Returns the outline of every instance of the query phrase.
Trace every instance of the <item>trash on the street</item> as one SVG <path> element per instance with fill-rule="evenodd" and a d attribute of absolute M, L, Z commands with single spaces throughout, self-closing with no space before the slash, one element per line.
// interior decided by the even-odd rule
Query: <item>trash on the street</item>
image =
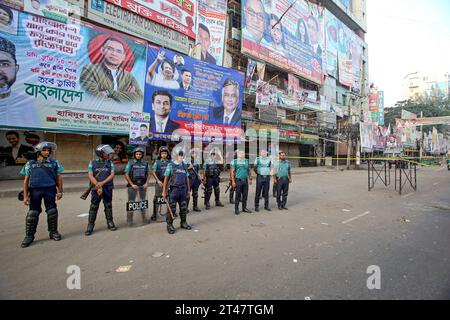
<path fill-rule="evenodd" d="M 90 214 L 86 213 L 81 214 L 77 215 L 77 217 L 84 218 L 82 217 L 86 217 Z"/>
<path fill-rule="evenodd" d="M 156 252 L 152 254 L 152 257 L 157 258 L 158 258 L 164 255 L 164 253 L 160 252 Z"/>
<path fill-rule="evenodd" d="M 119 266 L 116 270 L 117 273 L 122 273 L 130 271 L 130 270 L 132 266 L 133 265 L 127 265 L 125 266 Z"/>
<path fill-rule="evenodd" d="M 297 259 L 293 259 L 294 264 L 295 263 L 298 263 L 298 260 Z"/>

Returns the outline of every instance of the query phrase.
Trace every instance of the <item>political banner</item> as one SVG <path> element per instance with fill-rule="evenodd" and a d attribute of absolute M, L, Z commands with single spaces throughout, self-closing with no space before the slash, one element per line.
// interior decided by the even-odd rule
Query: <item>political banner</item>
<path fill-rule="evenodd" d="M 194 29 L 197 10 L 196 1 L 186 0 L 105 0 L 108 2 L 116 5 L 133 12 L 145 18 L 172 29 L 185 35 L 195 40 L 195 31 Z"/>
<path fill-rule="evenodd" d="M 15 35 L 17 35 L 18 25 L 18 20 L 19 12 L 5 5 L 0 3 L 0 32 L 9 33 Z"/>
<path fill-rule="evenodd" d="M 352 38 L 353 36 L 353 41 L 351 44 L 352 70 L 352 85 L 351 90 L 353 93 L 360 94 L 362 87 L 362 80 L 363 58 L 363 50 L 364 44 L 363 40 L 353 33 Z"/>
<path fill-rule="evenodd" d="M 339 21 L 332 13 L 325 9 L 325 25 L 326 47 L 326 54 L 325 59 L 326 71 L 328 74 L 338 80 L 338 29 Z"/>
<path fill-rule="evenodd" d="M 67 0 L 24 0 L 24 11 L 28 12 L 28 13 L 40 16 L 61 22 L 67 23 L 68 19 L 68 13 L 69 13 Z"/>
<path fill-rule="evenodd" d="M 35 146 L 40 142 L 45 140 L 44 131 L 33 131 L 11 130 L 0 130 L 0 167 L 18 165 L 24 165 L 27 161 L 27 152 L 33 152 Z"/>
<path fill-rule="evenodd" d="M 1 4 L 5 5 L 11 8 L 18 10 L 23 10 L 24 8 L 24 0 L 2 0 Z"/>
<path fill-rule="evenodd" d="M 0 32 L 0 54 L 4 60 L 4 77 L 0 77 L 0 125 L 8 127 L 72 131 L 76 132 L 115 133 L 128 135 L 129 125 L 128 120 L 131 111 L 142 111 L 145 73 L 146 45 L 139 40 L 83 22 L 72 20 L 67 24 L 41 17 L 20 12 L 18 35 L 13 35 Z"/>
<path fill-rule="evenodd" d="M 319 12 L 317 5 L 301 0 L 291 3 L 287 1 L 274 1 L 242 0 L 242 53 L 266 62 L 319 84 L 323 81 L 322 58 L 325 53 L 323 34 L 323 16 Z"/>
<path fill-rule="evenodd" d="M 353 40 L 353 32 L 344 24 L 339 21 L 338 24 L 338 62 L 339 78 L 339 82 L 344 85 L 351 87 L 353 82 L 353 77 L 352 73 L 353 69 L 353 65 L 351 53 L 351 48 Z"/>
<path fill-rule="evenodd" d="M 227 12 L 227 0 L 198 0 L 198 7 L 196 39 L 196 43 L 201 45 L 201 60 L 213 64 L 222 65 L 224 50 L 225 33 Z"/>
<path fill-rule="evenodd" d="M 253 60 L 249 59 L 248 60 L 246 72 L 245 84 L 245 88 L 249 89 L 253 86 L 252 83 L 258 80 L 257 74 L 256 72 L 257 62 Z"/>
<path fill-rule="evenodd" d="M 154 43 L 161 46 L 187 54 L 194 43 L 188 36 L 174 30 L 131 11 L 126 10 L 121 7 L 103 0 L 88 0 L 88 12 L 87 17 L 92 20 L 107 26 L 115 30 L 121 31 L 146 40 L 150 40 Z"/>
<path fill-rule="evenodd" d="M 379 91 L 377 92 L 378 102 L 378 124 L 382 126 L 384 125 L 384 114 L 385 110 L 384 101 L 384 91 Z"/>
<path fill-rule="evenodd" d="M 256 100 L 255 106 L 258 108 L 271 108 L 277 105 L 278 104 L 277 91 L 278 91 L 276 86 L 275 85 L 271 85 L 265 82 L 261 81 L 257 81 Z"/>
<path fill-rule="evenodd" d="M 149 137 L 149 133 L 150 113 L 132 112 L 131 111 L 130 120 L 129 144 L 130 145 L 147 145 L 149 140 L 148 135 Z"/>
<path fill-rule="evenodd" d="M 223 137 L 227 139 L 240 138 L 241 114 L 242 109 L 244 73 L 235 70 L 211 64 L 161 48 L 149 45 L 147 55 L 147 70 L 145 90 L 144 111 L 149 112 L 151 116 L 150 125 L 151 139 L 158 140 L 170 140 L 174 137 L 190 136 L 197 140 L 209 141 L 212 137 Z M 183 61 L 177 60 L 177 56 L 181 57 Z"/>

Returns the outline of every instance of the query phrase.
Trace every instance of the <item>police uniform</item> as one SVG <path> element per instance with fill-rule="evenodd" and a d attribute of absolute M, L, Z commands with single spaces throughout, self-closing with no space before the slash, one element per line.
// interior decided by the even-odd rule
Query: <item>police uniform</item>
<path fill-rule="evenodd" d="M 98 194 L 96 188 L 93 188 L 91 192 L 91 203 L 89 211 L 88 226 L 85 234 L 88 235 L 92 234 L 95 224 L 100 203 L 103 200 L 105 216 L 108 229 L 113 231 L 117 230 L 113 220 L 112 202 L 114 185 L 112 179 L 102 186 L 102 193 L 100 197 Z M 111 160 L 99 159 L 95 159 L 90 162 L 88 168 L 88 172 L 92 172 L 97 182 L 101 182 L 107 179 L 115 169 L 114 165 Z"/>
<path fill-rule="evenodd" d="M 286 159 L 284 160 L 279 159 L 275 165 L 275 172 L 277 179 L 277 204 L 279 209 L 288 209 L 286 208 L 289 186 L 289 179 L 291 166 L 289 160 Z"/>
<path fill-rule="evenodd" d="M 63 172 L 64 168 L 58 161 L 48 157 L 42 161 L 36 160 L 29 160 L 19 173 L 30 178 L 28 183 L 30 201 L 29 210 L 26 217 L 26 236 L 21 247 L 26 247 L 34 241 L 34 237 L 37 227 L 40 213 L 42 212 L 41 204 L 43 199 L 47 215 L 48 230 L 50 238 L 57 241 L 61 239 L 61 235 L 57 232 L 58 218 L 58 214 L 56 202 L 57 188 L 57 175 Z"/>
<path fill-rule="evenodd" d="M 141 187 L 147 183 L 148 176 L 150 172 L 150 167 L 146 160 L 141 159 L 137 160 L 133 159 L 128 162 L 124 172 L 128 174 L 131 180 L 134 185 L 138 186 L 138 190 L 133 189 L 129 183 L 127 185 L 128 201 L 135 201 L 138 193 L 141 201 L 146 200 L 146 196 L 147 190 Z M 130 226 L 132 224 L 133 216 L 133 211 L 127 211 L 127 221 Z M 146 210 L 141 208 L 142 219 L 142 223 L 146 223 L 146 216 L 145 218 Z"/>
<path fill-rule="evenodd" d="M 189 175 L 190 187 L 192 194 L 193 206 L 193 210 L 197 212 L 198 212 L 202 211 L 198 208 L 198 191 L 201 184 L 201 180 L 199 176 L 200 165 L 197 163 L 195 163 L 195 159 L 190 158 L 189 163 L 193 167 L 190 169 L 188 169 Z M 189 208 L 189 197 L 187 200 L 187 205 Z"/>
<path fill-rule="evenodd" d="M 164 181 L 164 174 L 167 168 L 172 161 L 168 159 L 161 159 L 163 158 L 156 160 L 154 164 L 153 165 L 153 169 L 158 179 L 162 182 Z M 162 195 L 163 187 L 156 183 L 155 186 L 155 194 L 153 202 L 153 211 L 152 220 L 156 221 L 157 219 L 157 215 L 158 209 L 160 205 L 157 202 L 158 197 L 162 197 Z"/>
<path fill-rule="evenodd" d="M 256 184 L 255 203 L 255 210 L 258 211 L 259 209 L 259 204 L 261 193 L 262 193 L 264 200 L 264 208 L 270 212 L 269 203 L 270 177 L 271 177 L 271 167 L 272 163 L 271 158 L 267 157 L 257 157 L 254 164 L 257 172 Z"/>
<path fill-rule="evenodd" d="M 249 189 L 248 185 L 248 181 L 249 161 L 246 159 L 234 159 L 231 166 L 234 170 L 234 180 L 236 184 L 235 199 L 235 213 L 239 215 L 239 204 L 242 199 L 242 208 L 244 212 L 251 212 L 247 208 L 248 189 Z"/>
<path fill-rule="evenodd" d="M 209 158 L 204 164 L 203 167 L 205 171 L 206 180 L 205 189 L 205 205 L 206 209 L 210 209 L 210 205 L 209 201 L 211 197 L 213 188 L 214 190 L 214 194 L 215 198 L 216 206 L 223 207 L 223 205 L 220 201 L 220 180 L 221 166 L 216 159 Z"/>
<path fill-rule="evenodd" d="M 187 166 L 184 162 L 179 163 L 173 162 L 168 165 L 164 174 L 165 177 L 168 177 L 169 193 L 169 202 L 172 213 L 175 214 L 176 210 L 177 202 L 180 210 L 180 227 L 189 230 L 192 228 L 187 222 L 187 207 L 188 187 L 186 179 L 189 175 L 188 171 Z M 167 214 L 166 219 L 167 225 L 167 229 L 169 234 L 173 234 L 175 232 L 175 228 L 173 226 L 173 220 L 170 214 Z"/>

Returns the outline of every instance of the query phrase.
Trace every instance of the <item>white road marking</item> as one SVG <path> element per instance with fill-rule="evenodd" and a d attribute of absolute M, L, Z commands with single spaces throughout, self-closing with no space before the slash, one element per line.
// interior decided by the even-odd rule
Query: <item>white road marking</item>
<path fill-rule="evenodd" d="M 89 215 L 88 213 L 85 213 L 77 215 L 77 217 L 85 217 Z"/>
<path fill-rule="evenodd" d="M 364 213 L 354 217 L 342 222 L 344 224 L 348 223 L 364 216 L 370 214 L 370 211 L 367 211 Z"/>
<path fill-rule="evenodd" d="M 346 212 L 350 212 L 351 210 L 346 209 L 342 209 L 342 211 Z"/>

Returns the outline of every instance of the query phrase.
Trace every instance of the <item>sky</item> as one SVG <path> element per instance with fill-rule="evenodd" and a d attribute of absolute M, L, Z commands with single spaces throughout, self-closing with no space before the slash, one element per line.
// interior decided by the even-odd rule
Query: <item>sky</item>
<path fill-rule="evenodd" d="M 392 107 L 396 102 L 404 99 L 403 92 L 403 80 L 409 73 L 420 72 L 426 74 L 443 74 L 450 71 L 450 0 L 367 0 L 367 33 L 365 38 L 369 48 L 369 78 L 379 89 L 385 91 L 385 107 Z"/>

